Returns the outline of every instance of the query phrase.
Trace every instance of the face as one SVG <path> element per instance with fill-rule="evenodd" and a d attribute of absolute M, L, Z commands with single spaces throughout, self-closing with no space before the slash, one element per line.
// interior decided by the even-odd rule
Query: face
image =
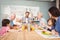
<path fill-rule="evenodd" d="M 29 13 L 25 13 L 25 16 L 28 17 L 29 17 Z"/>
<path fill-rule="evenodd" d="M 38 13 L 37 17 L 38 19 L 42 18 L 43 14 L 42 16 L 42 13 Z"/>
<path fill-rule="evenodd" d="M 10 19 L 13 20 L 17 17 L 16 16 L 15 14 L 13 15 L 11 15 Z"/>
<path fill-rule="evenodd" d="M 48 22 L 49 27 L 50 26 L 52 26 L 52 21 L 50 19 Z"/>
<path fill-rule="evenodd" d="M 49 11 L 48 13 L 51 19 L 52 16 Z"/>

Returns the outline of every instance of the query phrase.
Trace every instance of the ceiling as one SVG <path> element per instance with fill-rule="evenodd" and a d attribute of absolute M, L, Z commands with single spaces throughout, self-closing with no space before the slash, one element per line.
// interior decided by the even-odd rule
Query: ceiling
<path fill-rule="evenodd" d="M 44 1 L 56 1 L 54 0 L 0 0 L 1 1 L 39 1 L 37 2 Z"/>

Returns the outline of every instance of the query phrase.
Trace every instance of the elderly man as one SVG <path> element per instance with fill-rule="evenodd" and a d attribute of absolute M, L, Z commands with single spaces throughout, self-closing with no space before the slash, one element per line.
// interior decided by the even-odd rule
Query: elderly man
<path fill-rule="evenodd" d="M 13 26 L 14 24 L 13 20 L 14 21 L 16 17 L 16 16 L 17 15 L 13 14 L 9 17 L 10 23 L 10 25 Z"/>

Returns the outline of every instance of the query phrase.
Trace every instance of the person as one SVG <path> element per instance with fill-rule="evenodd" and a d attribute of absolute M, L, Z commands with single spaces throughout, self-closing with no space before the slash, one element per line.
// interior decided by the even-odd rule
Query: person
<path fill-rule="evenodd" d="M 3 19 L 2 22 L 2 28 L 0 30 L 0 36 L 2 36 L 7 32 L 9 31 L 10 27 L 10 20 L 6 19 Z"/>
<path fill-rule="evenodd" d="M 11 28 L 14 24 L 13 20 L 14 21 L 16 17 L 16 16 L 17 15 L 13 14 L 9 17 Z"/>
<path fill-rule="evenodd" d="M 55 26 L 55 24 L 56 20 L 52 18 L 50 18 L 47 20 L 47 24 L 49 25 L 46 26 L 48 31 L 52 31 L 53 26 Z"/>
<path fill-rule="evenodd" d="M 59 9 L 55 7 L 51 7 L 48 11 L 50 13 L 48 13 L 51 19 L 52 18 L 56 20 L 56 21 L 55 25 L 53 29 L 54 31 L 51 31 L 54 33 L 55 32 L 56 35 L 57 33 L 60 37 L 60 13 Z"/>
<path fill-rule="evenodd" d="M 37 15 L 38 22 L 39 21 L 40 21 L 39 25 L 43 27 L 45 27 L 43 25 L 44 23 L 47 24 L 47 22 L 43 17 L 43 15 L 40 11 Z"/>
<path fill-rule="evenodd" d="M 33 19 L 29 17 L 30 13 L 31 12 L 26 11 L 28 12 L 25 12 L 25 17 L 22 17 L 22 21 L 27 23 L 31 23 L 29 22 Z"/>

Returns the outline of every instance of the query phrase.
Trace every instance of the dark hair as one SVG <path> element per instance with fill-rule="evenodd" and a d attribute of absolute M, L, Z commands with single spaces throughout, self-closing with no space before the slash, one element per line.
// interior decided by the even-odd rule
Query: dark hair
<path fill-rule="evenodd" d="M 48 22 L 50 19 L 52 21 L 52 25 L 55 26 L 55 24 L 56 20 L 52 18 L 50 18 L 46 21 Z"/>
<path fill-rule="evenodd" d="M 10 23 L 10 20 L 7 19 L 3 19 L 2 22 L 2 26 L 8 26 L 6 25 Z"/>
<path fill-rule="evenodd" d="M 26 11 L 28 12 L 24 12 L 30 14 L 30 12 Z"/>
<path fill-rule="evenodd" d="M 54 7 L 52 7 L 47 11 L 49 11 L 51 15 L 55 17 L 59 17 L 60 16 L 60 12 L 58 8 Z"/>

